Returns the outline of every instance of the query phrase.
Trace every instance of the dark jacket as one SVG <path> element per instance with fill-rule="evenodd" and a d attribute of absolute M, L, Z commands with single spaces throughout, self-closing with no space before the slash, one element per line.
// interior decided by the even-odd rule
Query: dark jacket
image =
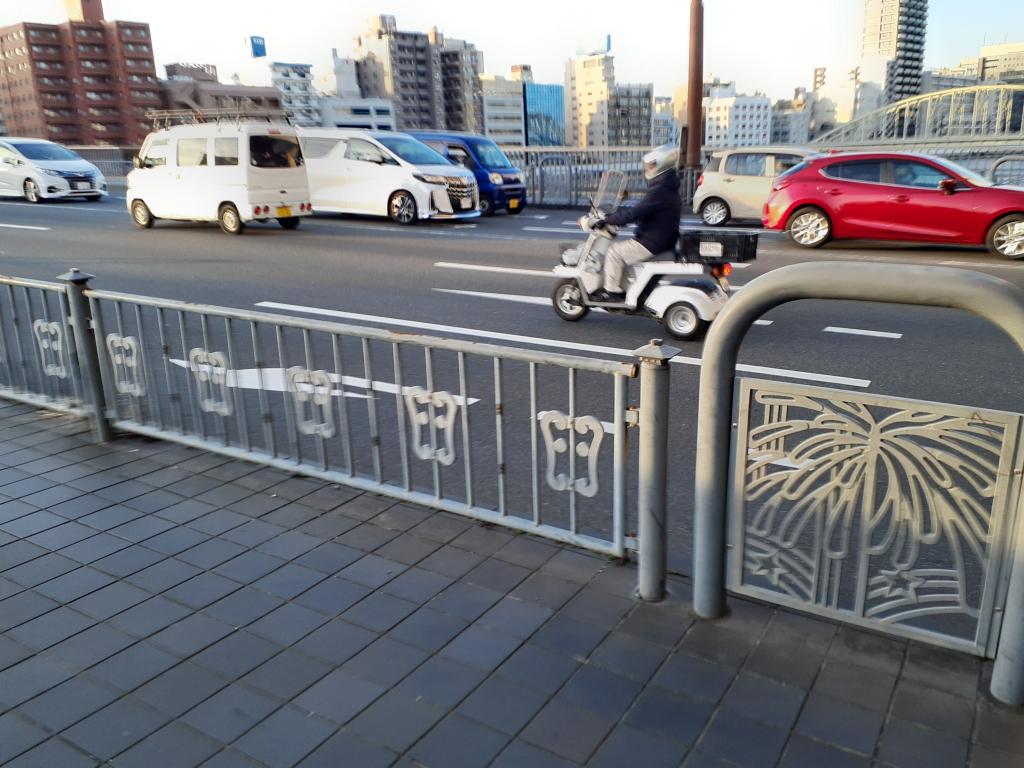
<path fill-rule="evenodd" d="M 681 201 L 677 174 L 669 170 L 651 183 L 643 199 L 637 205 L 620 207 L 605 218 L 606 223 L 620 226 L 636 221 L 635 239 L 654 255 L 674 249 L 679 236 Z"/>

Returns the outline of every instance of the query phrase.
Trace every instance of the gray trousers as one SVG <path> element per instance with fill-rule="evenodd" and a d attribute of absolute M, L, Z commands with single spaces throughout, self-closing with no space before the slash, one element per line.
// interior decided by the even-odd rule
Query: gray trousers
<path fill-rule="evenodd" d="M 611 244 L 606 253 L 604 268 L 604 289 L 612 294 L 623 290 L 621 283 L 623 267 L 652 259 L 654 255 L 634 239 L 619 240 Z"/>

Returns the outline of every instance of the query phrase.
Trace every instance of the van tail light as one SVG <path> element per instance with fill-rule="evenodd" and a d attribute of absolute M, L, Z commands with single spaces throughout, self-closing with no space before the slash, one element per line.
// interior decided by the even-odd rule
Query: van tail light
<path fill-rule="evenodd" d="M 697 181 L 697 185 L 698 187 L 702 185 L 704 181 L 704 175 L 700 174 Z"/>

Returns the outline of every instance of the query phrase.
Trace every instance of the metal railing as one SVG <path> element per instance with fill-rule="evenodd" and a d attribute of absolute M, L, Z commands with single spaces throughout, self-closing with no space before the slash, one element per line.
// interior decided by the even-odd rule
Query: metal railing
<path fill-rule="evenodd" d="M 1002 156 L 993 164 L 989 172 L 989 177 L 995 184 L 1024 186 L 1024 154 Z"/>
<path fill-rule="evenodd" d="M 73 146 L 69 148 L 94 165 L 106 176 L 113 177 L 125 176 L 133 168 L 132 157 L 138 152 L 138 148 L 105 146 Z"/>
<path fill-rule="evenodd" d="M 92 416 L 98 440 L 109 439 L 110 428 L 177 442 L 476 518 L 621 558 L 638 547 L 636 529 L 654 531 L 645 550 L 641 596 L 657 600 L 663 592 L 665 567 L 664 502 L 666 481 L 663 462 L 667 441 L 669 360 L 676 351 L 653 344 L 636 352 L 637 362 L 614 362 L 89 289 L 90 276 L 72 269 L 61 284 L 1 278 L 0 395 Z M 627 426 L 638 423 L 638 472 L 629 471 Z M 638 497 L 638 512 L 629 512 L 629 496 Z M 639 377 L 641 385 L 631 394 L 629 384 Z"/>

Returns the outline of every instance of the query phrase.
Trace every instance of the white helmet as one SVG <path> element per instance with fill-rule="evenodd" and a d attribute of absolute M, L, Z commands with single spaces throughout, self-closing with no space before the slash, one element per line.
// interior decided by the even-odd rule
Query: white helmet
<path fill-rule="evenodd" d="M 668 171 L 676 168 L 678 160 L 678 148 L 667 144 L 656 148 L 642 157 L 645 178 L 649 181 L 653 180 Z"/>

